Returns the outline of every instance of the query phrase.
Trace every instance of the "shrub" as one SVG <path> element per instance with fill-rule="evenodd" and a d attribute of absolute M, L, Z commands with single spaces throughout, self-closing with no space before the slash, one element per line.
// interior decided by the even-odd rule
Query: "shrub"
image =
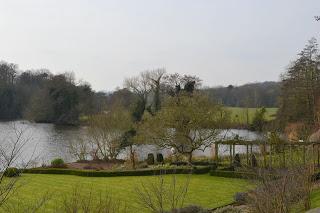
<path fill-rule="evenodd" d="M 147 164 L 150 165 L 154 165 L 154 155 L 151 153 L 149 153 L 147 157 Z"/>
<path fill-rule="evenodd" d="M 20 175 L 20 173 L 19 169 L 18 169 L 14 167 L 10 167 L 12 168 L 7 168 L 4 174 L 5 177 L 16 177 Z"/>
<path fill-rule="evenodd" d="M 159 163 L 163 163 L 164 162 L 164 158 L 162 154 L 160 153 L 158 153 L 156 157 L 157 162 Z"/>
<path fill-rule="evenodd" d="M 244 192 L 237 192 L 234 196 L 234 200 L 239 204 L 245 204 L 248 196 L 248 194 Z"/>
<path fill-rule="evenodd" d="M 74 175 L 78 176 L 95 177 L 105 177 L 128 176 L 150 176 L 164 174 L 191 174 L 189 173 L 196 174 L 206 174 L 210 171 L 210 167 L 201 167 L 197 168 L 180 168 L 164 169 L 166 170 L 160 169 L 152 169 L 136 170 L 114 171 L 103 171 L 85 170 L 81 170 L 61 169 L 57 168 L 39 169 L 26 169 L 23 171 L 24 173 L 45 174 L 55 174 Z"/>
<path fill-rule="evenodd" d="M 65 163 L 64 163 L 63 159 L 59 158 L 57 158 L 51 161 L 51 167 L 56 168 L 64 168 L 65 167 Z"/>
<path fill-rule="evenodd" d="M 192 205 L 179 209 L 175 209 L 172 211 L 169 212 L 172 213 L 177 213 L 175 212 L 184 213 L 209 213 L 209 210 L 203 209 L 202 207 L 193 205 Z"/>
<path fill-rule="evenodd" d="M 232 206 L 228 206 L 220 208 L 213 212 L 216 213 L 241 213 L 241 210 Z"/>

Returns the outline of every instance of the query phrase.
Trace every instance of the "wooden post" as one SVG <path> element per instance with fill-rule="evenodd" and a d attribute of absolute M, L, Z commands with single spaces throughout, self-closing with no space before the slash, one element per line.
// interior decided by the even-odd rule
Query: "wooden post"
<path fill-rule="evenodd" d="M 232 166 L 232 159 L 233 161 L 232 154 L 232 145 L 231 143 L 229 147 L 230 151 L 230 166 Z"/>
<path fill-rule="evenodd" d="M 233 144 L 233 158 L 235 158 L 235 144 Z"/>
<path fill-rule="evenodd" d="M 303 162 L 305 165 L 306 161 L 306 155 L 305 157 L 306 153 L 306 149 L 304 144 L 303 147 Z"/>
<path fill-rule="evenodd" d="M 247 166 L 249 166 L 249 147 L 247 143 L 246 148 L 246 156 L 247 162 Z"/>
<path fill-rule="evenodd" d="M 314 144 L 312 144 L 312 156 L 313 168 L 315 168 L 315 164 L 314 151 Z"/>
<path fill-rule="evenodd" d="M 283 165 L 284 169 L 286 166 L 285 153 L 285 145 L 283 145 Z"/>
<path fill-rule="evenodd" d="M 266 146 L 264 142 L 263 147 L 263 153 L 264 165 L 265 169 L 267 167 L 266 163 L 267 165 L 266 160 L 267 162 L 266 155 Z"/>
<path fill-rule="evenodd" d="M 252 158 L 253 152 L 253 145 L 251 144 L 250 148 L 251 156 L 250 154 L 251 162 L 251 166 L 253 166 Z"/>
<path fill-rule="evenodd" d="M 290 164 L 292 167 L 293 163 L 293 159 L 292 148 L 292 144 L 290 144 L 290 162 L 291 160 Z"/>
<path fill-rule="evenodd" d="M 215 160 L 217 164 L 219 162 L 219 158 L 218 153 L 219 155 L 219 149 L 218 151 L 219 147 L 217 141 L 215 144 Z"/>
<path fill-rule="evenodd" d="M 269 155 L 269 167 L 272 168 L 272 145 L 270 142 L 269 148 L 270 146 Z"/>
<path fill-rule="evenodd" d="M 318 166 L 319 168 L 320 160 L 320 156 L 319 149 L 319 145 L 317 145 L 317 149 L 318 157 Z"/>

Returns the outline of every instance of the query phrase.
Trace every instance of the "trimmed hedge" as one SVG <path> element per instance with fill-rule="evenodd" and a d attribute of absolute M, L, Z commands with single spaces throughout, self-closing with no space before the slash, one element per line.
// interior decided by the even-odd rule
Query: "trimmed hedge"
<path fill-rule="evenodd" d="M 211 170 L 210 173 L 211 176 L 225 177 L 230 178 L 246 178 L 244 179 L 253 178 L 258 178 L 255 176 L 257 175 L 253 173 L 241 172 L 230 171 L 218 170 Z"/>
<path fill-rule="evenodd" d="M 23 172 L 25 173 L 40 174 L 55 174 L 72 175 L 90 177 L 105 177 L 128 176 L 148 176 L 166 174 L 190 174 L 188 173 L 197 174 L 204 174 L 209 173 L 210 169 L 210 167 L 195 167 L 192 169 L 183 168 L 169 169 L 165 169 L 143 170 L 138 170 L 116 171 L 102 171 L 80 170 L 63 169 L 51 168 L 42 169 L 44 168 L 29 169 L 25 169 Z"/>
<path fill-rule="evenodd" d="M 13 167 L 9 167 L 11 168 L 7 168 L 4 173 L 4 176 L 7 177 L 15 177 L 20 176 L 21 171 L 17 168 Z"/>

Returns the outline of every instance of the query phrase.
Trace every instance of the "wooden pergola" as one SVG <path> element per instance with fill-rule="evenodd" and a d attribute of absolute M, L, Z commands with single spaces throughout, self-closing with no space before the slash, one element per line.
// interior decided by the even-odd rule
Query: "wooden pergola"
<path fill-rule="evenodd" d="M 236 154 L 236 146 L 240 146 L 245 147 L 245 153 L 237 153 L 245 158 L 246 163 L 248 166 L 252 166 L 251 157 L 254 155 L 259 155 L 261 161 L 262 160 L 263 167 L 273 167 L 273 159 L 281 160 L 282 167 L 290 166 L 295 160 L 294 158 L 298 156 L 301 157 L 302 164 L 305 164 L 310 161 L 310 157 L 314 166 L 320 167 L 320 142 L 291 142 L 271 143 L 266 141 L 258 140 L 246 141 L 248 140 L 226 140 L 224 141 L 219 141 L 215 142 L 214 147 L 214 158 L 217 163 L 220 159 L 219 152 L 219 145 L 224 145 L 229 148 L 229 159 L 231 166 L 234 162 Z M 253 147 L 260 147 L 260 152 L 254 152 Z M 276 147 L 277 151 L 274 151 Z"/>

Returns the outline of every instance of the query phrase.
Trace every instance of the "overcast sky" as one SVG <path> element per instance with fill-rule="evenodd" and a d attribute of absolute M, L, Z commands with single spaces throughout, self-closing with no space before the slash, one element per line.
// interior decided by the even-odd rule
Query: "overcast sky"
<path fill-rule="evenodd" d="M 249 82 L 272 80 L 279 80 L 279 76 L 311 37 L 320 38 L 320 22 L 316 22 L 313 17 L 320 14 L 320 0 L 229 0 L 75 0 L 0 0 L 0 59 L 18 64 L 21 70 L 30 69 L 47 68 L 54 73 L 73 71 L 78 79 L 82 79 L 89 82 L 95 90 L 111 90 L 123 85 L 123 79 L 127 76 L 133 76 L 144 70 L 165 67 L 169 73 L 195 74 L 203 79 L 205 85 L 212 86 L 233 84 L 238 85 Z"/>

